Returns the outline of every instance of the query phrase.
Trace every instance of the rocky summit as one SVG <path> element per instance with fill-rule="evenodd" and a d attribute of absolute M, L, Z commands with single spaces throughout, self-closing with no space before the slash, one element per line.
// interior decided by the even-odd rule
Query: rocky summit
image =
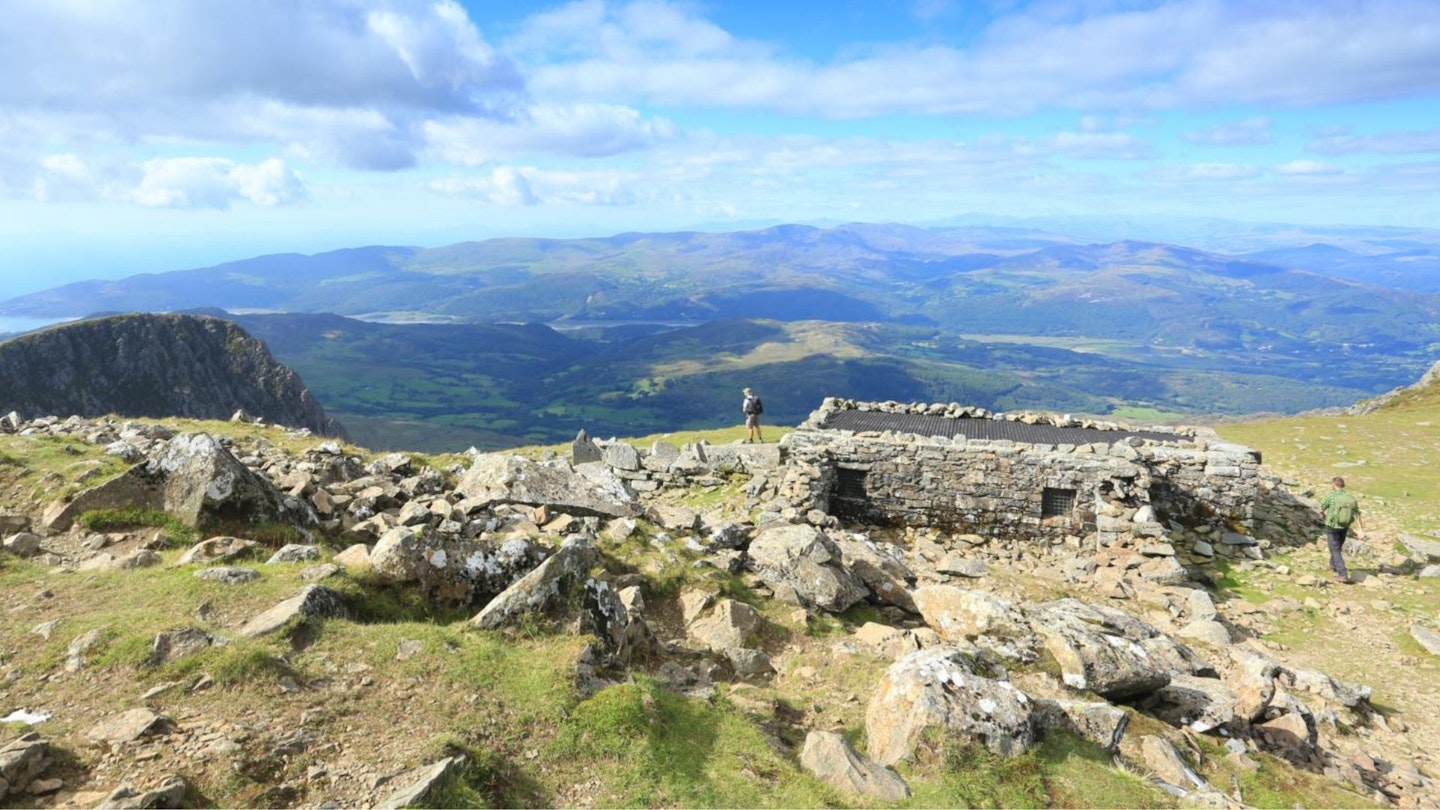
<path fill-rule="evenodd" d="M 322 435 L 346 437 L 345 428 L 327 415 L 294 371 L 275 360 L 266 346 L 233 323 L 217 318 L 193 315 L 125 314 L 63 324 L 0 343 L 0 413 L 11 411 L 30 416 L 56 415 L 156 417 L 176 416 L 203 419 L 254 419 L 309 430 Z"/>
<path fill-rule="evenodd" d="M 945 486 L 973 486 L 986 505 L 947 515 L 966 525 L 868 524 L 831 514 L 818 489 L 824 458 L 850 459 L 877 437 L 801 429 L 770 445 L 576 441 L 567 451 L 439 456 L 371 453 L 300 430 L 248 425 L 175 426 L 135 419 L 8 419 L 0 423 L 0 568 L 5 616 L 0 684 L 11 732 L 0 750 L 0 795 L 6 803 L 47 807 L 593 805 L 889 806 L 896 803 L 1242 807 L 1252 804 L 1435 806 L 1440 797 L 1422 742 L 1432 739 L 1431 720 L 1378 703 L 1372 685 L 1334 677 L 1266 636 L 1279 611 L 1341 611 L 1343 587 L 1315 584 L 1309 605 L 1276 599 L 1259 608 L 1226 583 L 1238 576 L 1312 563 L 1313 502 L 1255 464 L 1244 469 L 1256 501 L 1203 508 L 1204 478 L 1183 498 L 1136 499 L 1149 464 L 1236 481 L 1235 449 L 1194 430 L 1167 444 L 1097 444 L 1086 454 L 1044 448 L 1082 472 L 1058 483 L 1086 487 L 1087 518 L 1053 514 L 1028 525 L 1005 510 L 1054 506 L 1019 478 L 944 479 L 957 454 L 1020 470 L 1015 442 L 884 435 L 886 459 L 906 457 L 916 487 L 936 469 Z M 1412 575 L 1401 550 L 1373 549 L 1388 573 L 1399 584 Z M 1016 495 L 982 494 L 998 479 Z"/>

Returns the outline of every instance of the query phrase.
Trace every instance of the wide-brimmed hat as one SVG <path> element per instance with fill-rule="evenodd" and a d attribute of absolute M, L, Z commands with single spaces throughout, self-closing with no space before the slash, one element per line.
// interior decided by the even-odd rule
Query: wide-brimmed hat
<path fill-rule="evenodd" d="M 753 392 L 752 391 L 751 389 L 747 387 L 746 387 L 742 389 L 742 393 L 749 395 Z"/>

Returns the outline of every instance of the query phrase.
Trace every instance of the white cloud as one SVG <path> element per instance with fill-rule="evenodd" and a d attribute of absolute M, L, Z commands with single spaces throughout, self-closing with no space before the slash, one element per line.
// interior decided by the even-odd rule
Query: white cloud
<path fill-rule="evenodd" d="M 432 152 L 445 162 L 471 166 L 537 153 L 584 157 L 603 157 L 643 148 L 675 136 L 676 130 L 671 122 L 663 118 L 645 119 L 635 109 L 614 105 L 592 104 L 568 105 L 538 104 L 521 112 L 505 122 L 478 118 L 455 118 L 426 122 L 424 132 Z"/>
<path fill-rule="evenodd" d="M 531 89 L 550 98 L 583 98 L 610 103 L 646 103 L 763 108 L 841 118 L 903 113 L 932 114 L 970 113 L 1019 114 L 1055 105 L 1091 110 L 1149 110 L 1242 102 L 1302 105 L 1379 98 L 1414 97 L 1440 89 L 1440 5 L 1426 0 L 1278 2 L 1259 4 L 1229 0 L 1175 0 L 1150 5 L 1084 3 L 1088 17 L 1054 12 L 1066 4 L 1037 4 L 997 17 L 972 45 L 895 43 L 879 45 L 824 63 L 783 55 L 774 44 L 734 38 L 687 5 L 649 0 L 633 3 L 582 0 L 536 17 L 504 48 L 527 66 Z"/>
<path fill-rule="evenodd" d="M 503 117 L 521 101 L 524 85 L 511 64 L 492 50 L 455 0 L 205 0 L 110 0 L 106 2 L 13 1 L 5 5 L 5 25 L 0 28 L 0 117 L 25 117 L 44 133 L 44 141 L 82 150 L 150 143 L 267 144 L 365 169 L 391 169 L 412 166 L 423 143 L 422 120 L 436 116 Z"/>
<path fill-rule="evenodd" d="M 234 202 L 243 200 L 262 206 L 272 206 L 301 201 L 308 195 L 299 178 L 278 159 L 269 159 L 258 164 L 248 165 L 221 158 L 175 158 L 149 160 L 142 165 L 139 181 L 131 187 L 111 187 L 105 196 L 149 207 L 226 209 Z"/>
<path fill-rule="evenodd" d="M 1274 142 L 1271 119 L 1267 117 L 1256 117 L 1233 123 L 1213 126 L 1199 132 L 1187 133 L 1180 136 L 1187 141 L 1212 146 L 1242 146 L 1270 144 Z"/>
<path fill-rule="evenodd" d="M 634 179 L 618 171 L 556 171 L 527 166 L 506 166 L 495 167 L 488 175 L 450 177 L 430 182 L 430 188 L 437 193 L 478 199 L 496 206 L 513 207 L 558 204 L 572 204 L 592 206 L 623 206 L 633 204 L 636 200 L 629 186 Z"/>
<path fill-rule="evenodd" d="M 1304 176 L 1326 176 L 1342 174 L 1342 170 L 1335 165 L 1321 161 L 1301 159 L 1290 161 L 1272 166 L 1273 170 L 1283 175 Z"/>
<path fill-rule="evenodd" d="M 1209 182 L 1247 180 L 1260 176 L 1262 172 L 1258 167 L 1241 164 L 1219 163 L 1205 163 L 1165 167 L 1152 173 L 1153 178 L 1163 181 L 1200 181 Z"/>
<path fill-rule="evenodd" d="M 1343 135 L 1333 135 L 1320 138 L 1310 144 L 1309 149 L 1316 153 L 1332 155 L 1360 153 L 1395 154 L 1411 154 L 1440 152 L 1440 129 L 1427 131 L 1397 132 L 1365 136 Z"/>

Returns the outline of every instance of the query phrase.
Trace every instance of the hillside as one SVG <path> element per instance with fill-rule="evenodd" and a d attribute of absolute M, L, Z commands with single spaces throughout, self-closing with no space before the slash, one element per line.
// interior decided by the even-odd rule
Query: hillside
<path fill-rule="evenodd" d="M 1440 731 L 1428 707 L 1434 658 L 1392 638 L 1439 601 L 1434 579 L 1414 579 L 1395 551 L 1377 543 L 1354 563 L 1363 584 L 1348 590 L 1325 584 L 1314 548 L 1293 545 L 1276 513 L 1266 513 L 1261 558 L 1176 556 L 1205 575 L 1180 586 L 1147 584 L 1138 572 L 1164 560 L 1118 546 L 1100 554 L 1086 541 L 1016 552 L 1006 542 L 931 530 L 812 524 L 775 512 L 777 490 L 755 484 L 784 449 L 740 446 L 718 435 L 708 455 L 724 468 L 690 467 L 695 482 L 662 485 L 627 518 L 578 477 L 548 493 L 495 497 L 494 457 L 378 455 L 273 428 L 194 422 L 148 424 L 98 420 L 80 424 L 34 423 L 26 436 L 0 433 L 0 499 L 9 556 L 0 554 L 8 621 L 0 633 L 7 700 L 48 748 L 19 804 L 86 806 L 129 800 L 155 806 L 528 806 L 967 806 L 1164 807 L 1221 802 L 1261 807 L 1424 806 L 1436 797 L 1430 752 Z M 1203 734 L 1173 727 L 1160 703 L 1117 701 L 1123 722 L 1099 713 L 1068 732 L 1049 724 L 1023 755 L 985 747 L 999 738 L 931 735 L 895 767 L 840 780 L 805 751 L 817 732 L 835 731 L 858 751 L 876 751 L 878 687 L 901 659 L 953 632 L 924 601 L 919 615 L 873 593 L 847 609 L 796 606 L 761 559 L 761 546 L 790 531 L 824 531 L 869 583 L 910 570 L 915 593 L 966 593 L 993 629 L 971 639 L 989 650 L 954 693 L 981 687 L 1003 660 L 1011 685 L 1038 700 L 1104 701 L 1062 685 L 1064 662 L 1044 654 L 1028 664 L 1006 658 L 1023 639 L 1009 610 L 1037 611 L 1070 597 L 1115 611 L 1177 635 L 1210 600 L 1234 645 L 1187 639 L 1195 653 L 1238 679 L 1248 655 L 1283 661 L 1288 686 L 1260 699 L 1287 714 Z M 226 436 L 249 469 L 324 507 L 308 529 L 226 523 L 223 539 L 201 518 L 199 530 L 163 514 L 97 509 L 70 531 L 45 529 L 36 515 L 61 485 L 74 494 L 120 473 L 102 452 L 113 435 L 153 456 L 189 446 L 196 430 Z M 475 546 L 493 576 L 544 548 L 554 557 L 592 545 L 597 555 L 583 571 L 620 591 L 607 626 L 586 606 L 606 589 L 579 590 L 553 613 L 519 609 L 505 626 L 491 625 L 499 582 L 455 578 L 406 551 L 410 536 Z M 1298 705 L 1312 706 L 1320 745 L 1280 733 Z M 262 620 L 302 585 L 313 598 L 299 613 Z M 1208 534 L 1188 526 L 1170 538 L 1179 549 Z M 1367 503 L 1376 530 L 1386 532 L 1385 508 Z M 35 545 L 14 530 L 31 522 L 40 534 Z M 909 797 L 886 792 L 900 775 Z M 605 449 L 624 469 L 628 453 Z M 1272 751 L 1291 750 L 1300 768 Z"/>
<path fill-rule="evenodd" d="M 321 435 L 345 436 L 344 428 L 328 417 L 296 373 L 275 360 L 265 345 L 231 322 L 209 317 L 137 314 L 94 319 L 57 326 L 0 343 L 0 411 L 15 411 L 30 417 L 51 414 L 98 416 L 112 413 L 127 416 L 175 416 L 225 420 L 238 411 L 277 424 L 307 428 Z"/>

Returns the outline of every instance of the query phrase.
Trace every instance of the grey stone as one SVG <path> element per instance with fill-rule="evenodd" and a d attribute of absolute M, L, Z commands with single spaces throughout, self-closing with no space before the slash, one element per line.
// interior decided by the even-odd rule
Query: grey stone
<path fill-rule="evenodd" d="M 260 545 L 254 541 L 234 537 L 220 536 L 207 539 L 191 547 L 178 558 L 177 565 L 196 564 L 204 564 L 217 561 L 231 559 L 258 547 Z"/>
<path fill-rule="evenodd" d="M 744 678 L 753 678 L 773 674 L 775 670 L 768 654 L 760 650 L 744 648 L 733 648 L 725 651 L 725 655 L 730 662 L 737 676 Z"/>
<path fill-rule="evenodd" d="M 869 757 L 884 766 L 912 757 L 924 729 L 933 728 L 964 743 L 977 743 L 1002 756 L 1013 756 L 1025 752 L 1034 741 L 1034 731 L 1030 716 L 1031 700 L 1007 681 L 984 676 L 989 669 L 979 658 L 979 652 L 944 646 L 910 653 L 890 666 L 867 707 L 866 722 Z"/>
<path fill-rule="evenodd" d="M 146 663 L 152 666 L 182 659 L 203 651 L 215 643 L 215 639 L 207 633 L 196 628 L 186 628 L 178 630 L 158 633 L 152 643 L 152 652 Z"/>
<path fill-rule="evenodd" d="M 183 808 L 190 785 L 183 776 L 169 775 L 163 779 L 156 788 L 145 791 L 136 791 L 131 785 L 123 785 L 109 794 L 98 807 L 105 810 L 136 810 L 156 808 Z"/>
<path fill-rule="evenodd" d="M 1207 733 L 1222 727 L 1237 728 L 1238 698 L 1223 680 L 1211 678 L 1199 678 L 1181 673 L 1173 673 L 1168 684 L 1153 692 L 1144 703 L 1147 712 L 1177 727 L 1184 726 L 1198 733 Z"/>
<path fill-rule="evenodd" d="M 1168 668 L 1154 660 L 1142 642 L 1160 634 L 1151 626 L 1122 612 L 1089 605 L 1070 598 L 1040 606 L 1029 611 L 1032 626 L 1061 667 L 1063 683 L 1075 689 L 1088 690 L 1111 700 L 1130 698 L 1156 691 L 1170 681 Z"/>
<path fill-rule="evenodd" d="M 793 595 L 793 601 L 832 612 L 841 612 L 864 599 L 868 592 L 852 573 L 842 566 L 840 549 L 816 528 L 806 525 L 785 525 L 762 529 L 750 545 L 748 566 L 766 582 L 777 589 L 777 596 L 785 593 Z"/>
<path fill-rule="evenodd" d="M 1412 624 L 1410 628 L 1410 636 L 1429 653 L 1433 655 L 1440 655 L 1440 633 L 1419 624 Z"/>
<path fill-rule="evenodd" d="M 1197 640 L 1218 648 L 1223 648 L 1231 643 L 1231 639 L 1228 629 L 1221 623 L 1212 619 L 1197 619 L 1182 627 L 1177 634 L 1182 637 Z"/>
<path fill-rule="evenodd" d="M 1129 715 L 1121 709 L 1108 703 L 1042 698 L 1036 700 L 1032 714 L 1037 730 L 1043 733 L 1056 731 L 1073 735 L 1094 742 L 1112 754 L 1117 752 L 1129 721 Z"/>
<path fill-rule="evenodd" d="M 684 506 L 665 504 L 653 504 L 646 511 L 646 516 L 656 525 L 670 532 L 688 532 L 696 530 L 699 524 L 699 513 L 695 510 Z"/>
<path fill-rule="evenodd" d="M 99 643 L 103 636 L 101 629 L 94 628 L 76 637 L 67 648 L 67 655 L 64 667 L 67 672 L 79 672 L 85 664 L 85 654 Z"/>
<path fill-rule="evenodd" d="M 567 513 L 608 517 L 624 517 L 637 515 L 638 507 L 633 497 L 618 477 L 596 469 L 597 465 L 582 465 L 583 471 L 546 465 L 513 455 L 487 454 L 477 457 L 456 487 L 456 492 L 485 506 L 503 503 L 516 503 L 537 506 L 547 505 Z"/>
<path fill-rule="evenodd" d="M 936 566 L 936 570 L 942 573 L 969 578 L 983 578 L 989 574 L 989 565 L 984 559 L 976 557 L 968 557 L 957 554 L 951 553 L 946 555 Z"/>
<path fill-rule="evenodd" d="M 910 793 L 905 781 L 893 771 L 857 753 L 843 736 L 832 732 L 811 730 L 807 735 L 800 757 L 800 765 L 823 783 L 855 796 L 889 802 L 902 800 L 909 797 Z"/>
<path fill-rule="evenodd" d="M 448 757 L 432 764 L 413 769 L 391 780 L 402 786 L 375 805 L 381 810 L 399 810 L 399 808 L 423 806 L 428 795 L 445 781 L 444 780 L 463 765 L 466 760 L 462 757 Z"/>
<path fill-rule="evenodd" d="M 303 587 L 295 594 L 261 614 L 254 617 L 237 631 L 241 637 L 253 637 L 271 634 L 287 627 L 293 621 L 299 619 L 344 617 L 347 613 L 344 601 L 340 594 L 321 585 L 311 584 Z"/>
<path fill-rule="evenodd" d="M 4 550 L 18 557 L 27 558 L 38 554 L 41 550 L 42 540 L 38 535 L 27 532 L 20 532 L 4 538 L 3 543 Z"/>
<path fill-rule="evenodd" d="M 228 585 L 238 585 L 259 580 L 261 576 L 259 571 L 247 568 L 228 566 L 218 566 L 195 571 L 194 576 L 198 579 L 222 583 Z"/>
<path fill-rule="evenodd" d="M 1440 540 L 1433 540 L 1402 532 L 1399 536 L 1400 542 L 1406 546 L 1413 555 L 1428 563 L 1440 563 Z"/>
<path fill-rule="evenodd" d="M 488 603 L 471 621 L 472 626 L 482 629 L 495 629 L 512 623 L 526 613 L 551 609 L 585 575 L 595 558 L 595 548 L 587 541 L 572 538 L 566 541 L 559 551 L 530 572 L 516 581 Z"/>
<path fill-rule="evenodd" d="M 841 554 L 842 566 L 856 576 L 875 601 L 897 607 L 909 613 L 919 613 L 909 588 L 917 577 L 901 559 L 900 555 L 881 545 L 861 536 L 846 535 L 834 541 Z"/>
<path fill-rule="evenodd" d="M 320 549 L 310 545 L 302 545 L 302 543 L 289 543 L 274 553 L 265 561 L 265 565 L 274 565 L 280 562 L 304 562 L 313 559 L 320 559 Z"/>
<path fill-rule="evenodd" d="M 1225 532 L 1221 537 L 1221 543 L 1231 546 L 1255 546 L 1258 542 L 1254 537 L 1234 532 Z"/>
<path fill-rule="evenodd" d="M 162 480 L 162 508 L 190 527 L 199 526 L 208 518 L 233 519 L 238 515 L 250 523 L 277 522 L 295 525 L 312 525 L 319 522 L 311 507 L 296 499 L 285 497 L 266 479 L 242 464 L 212 435 L 198 433 L 179 435 L 168 441 L 157 458 L 147 463 L 145 472 Z"/>
<path fill-rule="evenodd" d="M 972 642 L 999 652 L 1004 655 L 1025 660 L 1034 659 L 1037 641 L 1024 614 L 1010 601 L 984 591 L 966 589 L 950 585 L 926 585 L 914 591 L 915 602 L 927 625 L 932 628 L 947 642 Z"/>
<path fill-rule="evenodd" d="M 110 718 L 90 728 L 86 733 L 86 737 L 97 742 L 116 744 L 130 742 L 144 736 L 150 736 L 166 733 L 171 725 L 169 719 L 148 708 L 139 707 Z"/>
<path fill-rule="evenodd" d="M 52 759 L 49 745 L 38 733 L 30 732 L 0 747 L 0 800 L 8 794 L 13 795 L 25 791 L 30 785 L 50 764 Z"/>

